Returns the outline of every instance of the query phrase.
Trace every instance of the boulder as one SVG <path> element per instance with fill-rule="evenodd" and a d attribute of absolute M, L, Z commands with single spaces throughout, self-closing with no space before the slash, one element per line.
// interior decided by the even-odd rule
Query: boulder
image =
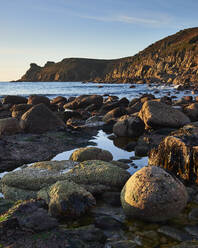
<path fill-rule="evenodd" d="M 11 135 L 21 132 L 22 130 L 20 126 L 20 124 L 18 120 L 14 118 L 11 117 L 9 118 L 0 119 L 0 135 Z"/>
<path fill-rule="evenodd" d="M 22 115 L 21 120 L 22 120 L 21 125 L 22 123 L 22 127 L 26 132 L 35 133 L 42 133 L 47 131 L 54 130 L 62 128 L 62 129 L 66 127 L 65 126 L 64 122 L 60 119 L 51 111 L 43 104 L 39 104 L 34 106 Z"/>
<path fill-rule="evenodd" d="M 32 107 L 32 105 L 26 104 L 16 104 L 12 106 L 11 110 L 12 114 L 12 117 L 15 118 L 20 119 L 22 115 Z"/>
<path fill-rule="evenodd" d="M 125 120 L 119 121 L 113 126 L 113 130 L 114 134 L 115 134 L 119 137 L 120 136 L 127 136 L 133 138 L 139 137 L 139 136 L 143 134 L 145 126 L 143 121 L 138 117 L 131 117 L 127 118 Z"/>
<path fill-rule="evenodd" d="M 144 121 L 146 128 L 150 128 L 169 127 L 178 128 L 183 126 L 186 124 L 190 123 L 190 120 L 185 114 L 178 110 L 172 107 L 161 102 L 156 101 L 152 100 L 154 101 L 146 101 L 143 105 L 139 113 L 139 117 Z"/>
<path fill-rule="evenodd" d="M 27 104 L 34 105 L 40 104 L 42 103 L 46 105 L 46 106 L 50 106 L 50 102 L 49 98 L 48 98 L 44 96 L 34 95 L 30 95 L 28 99 L 28 100 Z"/>
<path fill-rule="evenodd" d="M 30 231 L 36 232 L 40 232 L 52 229 L 57 227 L 59 225 L 58 224 L 57 220 L 49 215 L 44 207 L 46 207 L 43 201 L 33 200 L 29 200 L 31 201 L 20 202 L 16 203 L 4 216 L 5 221 L 4 224 L 5 227 L 5 222 L 8 222 L 15 219 L 15 220 L 17 224 L 18 228 L 32 230 Z"/>
<path fill-rule="evenodd" d="M 96 106 L 101 106 L 103 101 L 103 100 L 102 96 L 98 95 L 82 95 L 78 97 L 74 100 L 64 105 L 64 108 L 67 109 L 76 109 L 85 108 L 90 105 L 94 104 Z"/>
<path fill-rule="evenodd" d="M 112 119 L 117 119 L 117 118 L 122 116 L 126 114 L 127 114 L 127 112 L 125 108 L 121 107 L 117 107 L 105 114 L 104 118 L 103 116 L 103 121 L 106 122 L 110 121 Z"/>
<path fill-rule="evenodd" d="M 43 188 L 51 185 L 57 182 L 57 181 L 64 180 L 64 174 L 66 173 L 76 165 L 76 162 L 68 161 L 46 161 L 34 163 L 31 167 L 26 168 L 11 172 L 7 173 L 1 180 L 2 187 L 2 191 L 6 199 L 17 200 L 25 200 L 33 198 L 36 198 L 38 191 Z"/>
<path fill-rule="evenodd" d="M 50 103 L 53 104 L 66 103 L 67 101 L 68 100 L 64 97 L 62 96 L 58 96 L 54 98 L 53 98 Z"/>
<path fill-rule="evenodd" d="M 75 161 L 84 162 L 82 161 L 93 160 L 100 160 L 109 162 L 110 161 L 114 158 L 113 157 L 111 153 L 109 151 L 100 149 L 101 148 L 93 147 L 87 147 L 83 148 L 80 148 L 76 150 L 71 154 L 70 159 L 70 160 Z"/>
<path fill-rule="evenodd" d="M 27 99 L 25 97 L 13 95 L 7 95 L 9 96 L 5 96 L 2 100 L 2 103 L 5 104 L 9 104 L 13 105 L 16 104 L 25 104 L 27 103 Z"/>
<path fill-rule="evenodd" d="M 96 203 L 95 199 L 90 192 L 86 191 L 84 188 L 73 182 L 72 182 L 66 180 L 62 181 L 57 182 L 47 189 L 45 188 L 38 192 L 38 197 L 45 200 L 46 202 L 49 206 L 49 211 L 51 216 L 58 217 L 77 218 L 83 214 L 92 207 L 96 205 Z"/>
<path fill-rule="evenodd" d="M 184 108 L 184 113 L 189 117 L 191 121 L 198 121 L 198 103 L 193 103 L 189 105 Z"/>
<path fill-rule="evenodd" d="M 185 186 L 177 178 L 172 176 L 161 168 L 154 166 L 146 166 L 132 175 L 126 183 L 121 192 L 121 201 L 123 209 L 126 215 L 133 218 L 137 218 L 148 221 L 155 222 L 164 221 L 173 218 L 179 214 L 183 210 L 187 203 L 187 192 Z"/>
<path fill-rule="evenodd" d="M 107 191 L 119 191 L 123 186 L 130 176 L 130 175 L 126 170 L 119 168 L 119 167 L 108 162 L 97 160 L 91 160 L 89 161 L 85 161 L 75 166 L 74 168 L 64 175 L 65 179 L 69 180 L 81 185 L 82 186 L 87 190 L 93 194 L 102 193 L 106 192 Z"/>
<path fill-rule="evenodd" d="M 185 126 L 177 131 L 173 132 L 173 133 L 162 140 L 157 148 L 152 149 L 149 154 L 149 164 L 159 166 L 164 168 L 170 171 L 184 180 L 190 183 L 197 183 L 198 181 L 198 151 L 198 123 L 193 123 L 195 124 L 190 124 Z"/>

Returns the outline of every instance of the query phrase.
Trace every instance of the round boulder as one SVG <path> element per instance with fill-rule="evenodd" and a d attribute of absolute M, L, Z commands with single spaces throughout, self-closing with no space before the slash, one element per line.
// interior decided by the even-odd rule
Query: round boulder
<path fill-rule="evenodd" d="M 21 120 L 22 120 L 21 123 L 22 127 L 26 132 L 33 133 L 41 133 L 62 128 L 65 128 L 65 126 L 64 122 L 60 119 L 51 111 L 43 104 L 38 104 L 29 109 L 29 110 L 22 115 Z"/>
<path fill-rule="evenodd" d="M 148 221 L 157 222 L 166 220 L 174 217 L 178 215 L 183 209 L 187 203 L 187 192 L 185 187 L 177 178 L 172 176 L 161 168 L 154 166 L 146 166 L 132 175 L 126 183 L 122 190 L 121 195 L 121 200 L 122 206 L 126 215 L 130 217 L 137 218 Z"/>
<path fill-rule="evenodd" d="M 100 160 L 109 162 L 110 161 L 114 158 L 113 157 L 111 153 L 109 151 L 100 149 L 101 148 L 91 147 L 84 147 L 86 148 L 81 148 L 76 150 L 71 154 L 70 159 L 70 160 L 77 161 L 81 162 L 89 160 Z"/>

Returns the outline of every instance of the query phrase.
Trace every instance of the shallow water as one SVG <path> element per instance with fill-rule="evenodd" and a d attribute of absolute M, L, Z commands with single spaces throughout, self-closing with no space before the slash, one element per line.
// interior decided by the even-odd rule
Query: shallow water
<path fill-rule="evenodd" d="M 0 82 L 0 98 L 6 95 L 15 95 L 28 96 L 32 94 L 37 94 L 46 96 L 51 99 L 57 96 L 63 96 L 67 97 L 74 96 L 78 96 L 84 94 L 97 94 L 101 95 L 105 94 L 114 95 L 118 96 L 119 98 L 126 97 L 130 100 L 131 99 L 140 96 L 141 94 L 150 93 L 155 94 L 156 97 L 160 97 L 166 95 L 170 92 L 172 96 L 176 94 L 177 97 L 181 97 L 185 92 L 178 92 L 174 87 L 162 85 L 154 84 L 150 86 L 146 84 L 140 85 L 135 85 L 135 88 L 130 88 L 131 84 L 104 84 L 90 83 L 84 84 L 80 82 Z M 156 90 L 160 91 L 158 93 L 153 91 Z M 191 96 L 191 91 L 187 93 Z"/>
<path fill-rule="evenodd" d="M 96 147 L 106 150 L 107 150 L 112 153 L 113 157 L 113 160 L 125 159 L 129 159 L 135 155 L 134 152 L 129 152 L 122 149 L 121 149 L 114 144 L 113 140 L 109 139 L 107 134 L 104 131 L 100 130 L 99 130 L 97 135 L 93 137 L 94 138 L 89 141 L 96 143 Z M 147 165 L 148 161 L 148 157 L 144 157 L 133 161 L 134 165 L 138 167 L 136 168 L 135 168 L 131 166 L 128 171 L 132 174 L 136 171 L 143 167 Z M 77 149 L 75 149 L 69 151 L 63 152 L 55 156 L 52 160 L 68 160 L 73 151 Z"/>

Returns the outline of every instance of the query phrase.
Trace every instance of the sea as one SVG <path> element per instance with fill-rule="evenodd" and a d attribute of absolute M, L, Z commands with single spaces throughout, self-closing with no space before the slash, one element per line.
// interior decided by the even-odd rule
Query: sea
<path fill-rule="evenodd" d="M 133 84 L 133 89 L 130 84 L 112 84 L 73 82 L 0 82 L 0 100 L 7 95 L 18 95 L 27 97 L 34 94 L 39 95 L 46 96 L 51 99 L 55 98 L 57 96 L 63 96 L 67 98 L 74 96 L 78 96 L 84 94 L 89 95 L 93 94 L 118 96 L 120 98 L 126 97 L 128 100 L 132 100 L 134 98 L 139 97 L 144 94 L 154 94 L 156 98 L 166 96 L 174 96 L 175 99 L 178 99 L 186 95 L 198 96 L 197 95 L 188 90 L 182 91 L 178 91 L 177 86 L 169 85 L 164 85 L 154 84 L 150 85 L 144 84 Z M 122 149 L 115 144 L 112 139 L 109 138 L 109 135 L 102 130 L 98 130 L 97 136 L 92 137 L 91 142 L 95 143 L 95 146 L 99 148 L 105 149 L 111 152 L 114 160 L 125 159 L 130 159 L 134 157 L 134 151 L 127 151 Z M 146 165 L 148 161 L 148 157 L 143 157 L 133 161 L 133 166 L 129 167 L 128 171 L 132 174 L 139 169 Z M 69 159 L 70 155 L 75 150 L 70 150 L 56 155 L 52 160 L 65 160 Z M 0 178 L 4 176 L 8 172 L 0 173 Z M 0 192 L 0 198 L 2 195 Z"/>
<path fill-rule="evenodd" d="M 189 91 L 182 92 L 177 90 L 177 86 L 167 85 L 151 84 L 153 85 L 143 84 L 133 84 L 134 88 L 130 88 L 132 84 L 106 84 L 74 82 L 0 82 L 0 99 L 7 95 L 19 95 L 27 97 L 28 96 L 34 94 L 46 96 L 51 99 L 57 96 L 62 96 L 66 97 L 77 96 L 84 94 L 94 94 L 105 95 L 103 94 L 115 95 L 120 98 L 125 97 L 131 100 L 132 98 L 141 96 L 142 94 L 151 93 L 157 97 L 161 97 L 165 95 L 175 95 L 176 97 L 180 97 L 184 94 L 189 94 L 189 95 L 193 94 Z"/>

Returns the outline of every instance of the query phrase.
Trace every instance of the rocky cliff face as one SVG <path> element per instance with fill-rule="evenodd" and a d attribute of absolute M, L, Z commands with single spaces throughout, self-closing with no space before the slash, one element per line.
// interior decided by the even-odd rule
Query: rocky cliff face
<path fill-rule="evenodd" d="M 19 81 L 85 81 L 108 82 L 135 82 L 139 81 L 144 82 L 155 82 L 181 84 L 198 84 L 198 28 L 191 28 L 180 31 L 172 36 L 169 36 L 151 45 L 134 56 L 115 60 L 102 60 L 75 58 L 63 59 L 60 63 L 47 62 L 43 68 L 35 64 L 31 64 L 29 69 L 26 73 Z"/>

